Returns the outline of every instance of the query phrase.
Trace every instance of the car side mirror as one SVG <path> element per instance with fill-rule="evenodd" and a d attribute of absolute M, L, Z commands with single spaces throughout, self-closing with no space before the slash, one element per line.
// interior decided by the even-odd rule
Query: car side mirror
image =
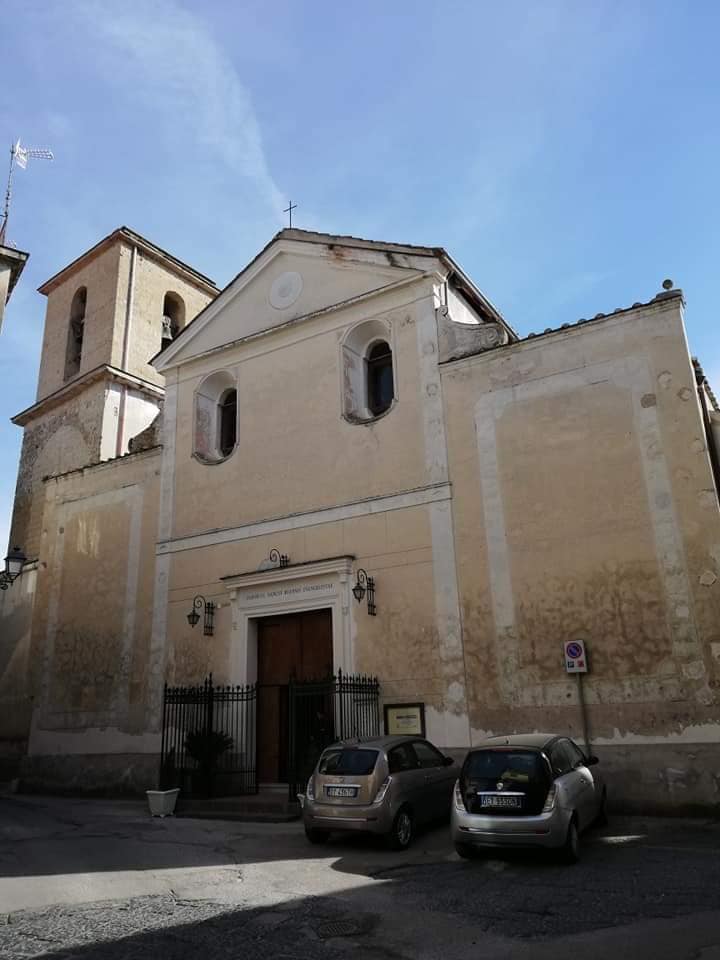
<path fill-rule="evenodd" d="M 590 766 L 595 765 L 599 763 L 599 757 L 591 755 L 586 758 L 585 763 L 586 766 Z"/>
<path fill-rule="evenodd" d="M 454 758 L 453 758 L 449 756 L 445 756 L 444 759 L 444 766 L 450 766 L 454 764 L 455 763 Z"/>

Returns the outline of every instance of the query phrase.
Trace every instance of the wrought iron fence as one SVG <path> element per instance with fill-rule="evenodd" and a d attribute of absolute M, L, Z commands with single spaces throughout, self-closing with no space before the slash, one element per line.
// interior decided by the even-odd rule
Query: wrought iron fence
<path fill-rule="evenodd" d="M 196 796 L 226 796 L 256 793 L 258 789 L 258 698 L 278 691 L 275 684 L 272 689 L 257 685 L 215 686 L 211 674 L 201 685 L 165 687 L 164 694 L 160 780 L 161 788 L 180 787 L 184 793 Z M 287 689 L 287 710 L 277 714 L 278 730 L 268 731 L 287 752 L 281 759 L 278 772 L 287 783 L 291 800 L 304 785 L 323 749 L 335 740 L 376 736 L 380 734 L 379 687 L 378 679 L 367 676 L 346 676 L 339 670 L 337 676 L 311 682 L 290 680 Z"/>
<path fill-rule="evenodd" d="M 359 737 L 371 737 L 380 735 L 379 684 L 377 678 L 366 676 L 348 676 L 339 671 L 338 676 L 315 682 L 291 682 L 289 689 L 289 732 L 288 769 L 289 795 L 291 799 L 303 788 L 323 749 L 335 741 Z"/>
<path fill-rule="evenodd" d="M 179 786 L 186 794 L 210 796 L 257 793 L 256 760 L 256 685 L 214 686 L 211 674 L 201 685 L 169 687 L 165 684 L 161 752 L 161 788 Z"/>

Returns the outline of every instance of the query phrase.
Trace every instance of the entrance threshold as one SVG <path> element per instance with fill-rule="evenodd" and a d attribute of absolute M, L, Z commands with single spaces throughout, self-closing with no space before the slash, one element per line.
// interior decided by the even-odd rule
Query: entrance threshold
<path fill-rule="evenodd" d="M 298 819 L 301 813 L 300 803 L 296 800 L 291 802 L 288 798 L 288 784 L 261 784 L 257 794 L 208 798 L 179 798 L 177 815 L 191 818 L 278 823 L 288 822 Z"/>

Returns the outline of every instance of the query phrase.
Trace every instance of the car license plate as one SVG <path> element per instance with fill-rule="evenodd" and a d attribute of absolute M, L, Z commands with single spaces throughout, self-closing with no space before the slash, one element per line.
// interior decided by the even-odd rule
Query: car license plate
<path fill-rule="evenodd" d="M 521 797 L 502 795 L 483 795 L 481 798 L 481 807 L 510 808 L 521 808 Z"/>
<path fill-rule="evenodd" d="M 326 795 L 330 797 L 336 797 L 353 798 L 357 796 L 357 787 L 335 786 L 326 786 Z"/>

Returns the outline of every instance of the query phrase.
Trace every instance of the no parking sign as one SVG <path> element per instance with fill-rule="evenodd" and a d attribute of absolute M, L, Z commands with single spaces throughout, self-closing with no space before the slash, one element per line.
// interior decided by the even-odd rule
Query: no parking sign
<path fill-rule="evenodd" d="M 567 673 L 584 673 L 588 672 L 587 659 L 584 641 L 580 640 L 573 640 L 564 643 L 564 654 L 566 670 Z"/>

